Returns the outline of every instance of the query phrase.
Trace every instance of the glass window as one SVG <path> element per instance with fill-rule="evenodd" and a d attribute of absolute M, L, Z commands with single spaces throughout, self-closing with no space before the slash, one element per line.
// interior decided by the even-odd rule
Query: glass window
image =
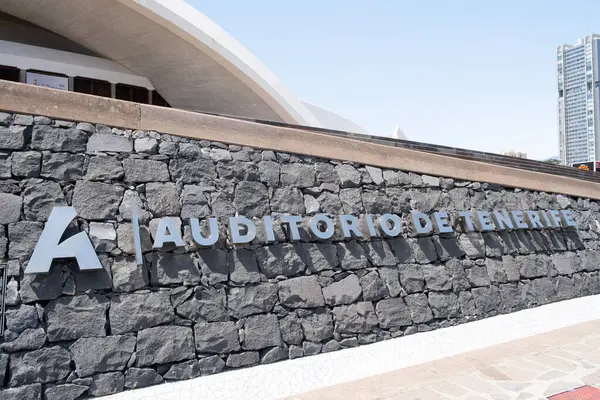
<path fill-rule="evenodd" d="M 146 88 L 121 84 L 116 84 L 116 98 L 122 100 L 130 101 L 147 104 L 148 102 L 148 91 Z"/>
<path fill-rule="evenodd" d="M 111 85 L 109 82 L 99 81 L 95 81 L 93 84 L 93 90 L 92 94 L 99 96 L 106 97 L 112 97 L 111 89 Z"/>
<path fill-rule="evenodd" d="M 118 99 L 124 100 L 131 101 L 131 90 L 129 86 L 122 85 L 118 84 L 116 87 L 116 96 L 114 96 Z"/>
<path fill-rule="evenodd" d="M 73 87 L 74 92 L 90 94 L 92 94 L 92 80 L 83 78 L 76 77 L 75 79 L 74 77 L 74 89 Z"/>
<path fill-rule="evenodd" d="M 0 66 L 0 79 L 3 80 L 17 82 L 21 81 L 20 80 L 20 72 L 18 68 L 6 66 Z"/>
<path fill-rule="evenodd" d="M 148 103 L 149 91 L 145 88 L 138 88 L 134 87 L 133 89 L 132 87 L 132 99 L 134 102 L 147 104 Z"/>
<path fill-rule="evenodd" d="M 152 93 L 152 104 L 158 106 L 166 107 L 170 107 L 169 103 L 155 90 Z"/>
<path fill-rule="evenodd" d="M 104 97 L 111 97 L 111 84 L 106 81 L 98 80 L 87 78 L 79 77 L 75 77 L 73 91 L 80 93 L 84 93 Z"/>

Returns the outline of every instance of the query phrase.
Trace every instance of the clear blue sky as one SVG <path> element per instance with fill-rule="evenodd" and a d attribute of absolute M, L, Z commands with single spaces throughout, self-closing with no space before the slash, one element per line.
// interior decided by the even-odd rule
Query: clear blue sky
<path fill-rule="evenodd" d="M 411 140 L 496 152 L 512 149 L 527 152 L 530 158 L 543 158 L 557 155 L 555 54 L 557 44 L 576 42 L 580 37 L 600 31 L 600 0 L 508 0 L 500 1 L 478 0 L 363 0 L 308 0 L 296 1 L 274 0 L 226 0 L 210 1 L 186 0 L 218 24 L 258 57 L 298 97 L 348 117 L 376 135 L 390 135 L 397 124 Z"/>

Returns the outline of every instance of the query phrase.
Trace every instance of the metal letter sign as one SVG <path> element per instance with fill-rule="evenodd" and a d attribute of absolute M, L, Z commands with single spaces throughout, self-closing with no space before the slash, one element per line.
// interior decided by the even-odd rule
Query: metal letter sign
<path fill-rule="evenodd" d="M 7 281 L 8 277 L 7 273 L 8 267 L 5 265 L 0 265 L 0 277 L 1 281 L 0 290 L 0 337 L 3 336 L 5 328 L 5 316 L 7 289 Z"/>
<path fill-rule="evenodd" d="M 31 274 L 48 273 L 53 260 L 57 258 L 76 258 L 80 270 L 93 270 L 102 269 L 102 266 L 97 256 L 94 248 L 89 238 L 85 232 L 78 233 L 60 243 L 60 239 L 71 222 L 76 216 L 76 210 L 72 207 L 55 207 L 52 211 L 25 271 L 26 274 Z"/>
<path fill-rule="evenodd" d="M 454 226 L 461 228 L 463 232 L 510 231 L 524 229 L 575 229 L 577 225 L 572 210 L 510 210 L 495 210 L 491 212 L 481 211 L 460 211 L 454 215 L 439 210 L 431 215 L 417 211 L 410 211 L 410 220 L 413 232 L 417 235 L 429 235 L 434 231 L 439 234 L 451 234 L 454 230 Z M 60 239 L 71 222 L 76 216 L 74 207 L 55 207 L 52 211 L 25 271 L 26 274 L 48 273 L 53 260 L 57 258 L 76 258 L 80 270 L 98 270 L 103 268 L 89 238 L 85 232 L 80 232 L 60 243 Z M 403 219 L 397 214 L 383 214 L 377 220 L 377 227 L 372 215 L 368 214 L 360 219 L 354 215 L 343 214 L 336 217 L 324 214 L 318 214 L 306 220 L 300 215 L 284 215 L 279 217 L 277 223 L 287 225 L 287 232 L 291 241 L 301 240 L 300 229 L 311 231 L 314 238 L 322 240 L 330 240 L 336 232 L 336 224 L 345 238 L 361 238 L 368 234 L 360 229 L 367 229 L 369 237 L 377 237 L 382 234 L 388 237 L 395 237 L 403 234 Z M 161 249 L 165 243 L 171 243 L 178 247 L 186 246 L 181 229 L 182 220 L 171 217 L 166 217 L 159 220 L 158 228 L 154 234 L 155 241 L 152 249 Z M 257 235 L 257 226 L 254 220 L 237 214 L 229 219 L 230 239 L 232 244 L 236 245 L 253 242 Z M 199 246 L 210 247 L 218 241 L 220 233 L 218 220 L 213 217 L 206 220 L 208 232 L 204 232 L 200 220 L 196 218 L 190 218 L 192 238 Z M 144 262 L 138 209 L 134 206 L 132 212 L 133 241 L 137 264 L 142 266 Z M 271 243 L 276 240 L 274 221 L 270 215 L 262 218 L 265 243 Z"/>

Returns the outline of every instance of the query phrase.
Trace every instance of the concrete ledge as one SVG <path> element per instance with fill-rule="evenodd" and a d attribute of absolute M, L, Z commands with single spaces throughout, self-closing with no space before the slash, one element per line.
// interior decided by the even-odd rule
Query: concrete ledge
<path fill-rule="evenodd" d="M 564 177 L 484 163 L 360 141 L 354 139 L 337 137 L 305 130 L 273 126 L 173 109 L 152 106 L 9 82 L 0 81 L 0 110 L 19 113 L 43 115 L 58 119 L 99 123 L 122 128 L 149 130 L 197 139 L 202 139 L 245 146 L 353 162 L 387 168 L 471 181 L 487 182 L 506 186 L 594 199 L 600 199 L 600 184 Z"/>
<path fill-rule="evenodd" d="M 4 81 L 0 81 L 0 110 L 27 114 L 47 116 L 56 119 L 95 123 L 132 129 L 139 129 L 140 121 L 140 104 L 64 91 Z"/>

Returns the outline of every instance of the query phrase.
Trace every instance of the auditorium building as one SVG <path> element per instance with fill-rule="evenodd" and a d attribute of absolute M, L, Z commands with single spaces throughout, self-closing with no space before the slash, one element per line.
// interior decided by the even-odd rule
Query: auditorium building
<path fill-rule="evenodd" d="M 207 17 L 182 1 L 121 1 L 113 0 L 57 1 L 15 1 L 2 1 L 0 8 L 0 78 L 7 80 L 135 102 L 202 112 L 363 133 L 364 129 L 339 115 L 298 99 L 253 55 Z"/>
<path fill-rule="evenodd" d="M 600 179 L 594 173 L 528 160 L 374 136 L 347 119 L 297 98 L 255 57 L 201 13 L 179 0 L 1 0 L 0 9 L 0 400 L 59 400 L 332 399 L 564 399 L 563 392 L 578 390 L 591 394 L 600 384 L 597 361 L 600 357 Z"/>

